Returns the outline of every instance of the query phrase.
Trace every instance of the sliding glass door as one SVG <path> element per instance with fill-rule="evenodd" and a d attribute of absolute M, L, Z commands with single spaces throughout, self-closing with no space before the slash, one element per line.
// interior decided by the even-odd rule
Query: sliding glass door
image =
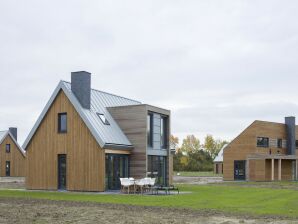
<path fill-rule="evenodd" d="M 166 186 L 167 184 L 167 157 L 163 156 L 148 156 L 148 164 L 147 173 L 148 177 L 156 178 L 156 183 L 160 185 Z"/>
<path fill-rule="evenodd" d="M 121 178 L 129 177 L 129 156 L 127 155 L 113 154 L 106 154 L 106 189 L 109 190 L 119 190 L 121 186 L 120 179 Z"/>

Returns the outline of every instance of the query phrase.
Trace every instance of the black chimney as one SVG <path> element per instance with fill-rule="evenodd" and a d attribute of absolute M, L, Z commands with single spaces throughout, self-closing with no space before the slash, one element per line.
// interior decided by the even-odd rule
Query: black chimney
<path fill-rule="evenodd" d="M 17 141 L 17 128 L 15 127 L 11 127 L 10 126 L 9 131 L 16 141 Z"/>
<path fill-rule="evenodd" d="M 287 151 L 288 155 L 295 155 L 296 153 L 296 130 L 295 117 L 291 116 L 285 118 L 286 129 L 287 137 Z"/>

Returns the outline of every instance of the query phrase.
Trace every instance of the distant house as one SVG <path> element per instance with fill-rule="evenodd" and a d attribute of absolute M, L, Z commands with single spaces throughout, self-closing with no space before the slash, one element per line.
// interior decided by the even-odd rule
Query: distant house
<path fill-rule="evenodd" d="M 217 174 L 223 174 L 223 152 L 226 147 L 229 144 L 225 144 L 221 149 L 217 156 L 215 158 L 213 162 L 214 162 L 214 173 Z"/>
<path fill-rule="evenodd" d="M 255 121 L 226 147 L 223 153 L 223 174 L 224 180 L 240 180 L 255 181 L 298 180 L 298 159 L 297 155 L 298 139 L 297 127 L 295 123 L 295 117 L 285 117 L 285 123 L 280 123 L 261 121 Z"/>
<path fill-rule="evenodd" d="M 28 189 L 34 189 L 86 191 L 100 191 L 120 189 L 120 177 L 126 177 L 143 178 L 147 176 L 156 178 L 158 183 L 162 185 L 169 185 L 172 180 L 173 163 L 169 145 L 170 125 L 170 111 L 150 105 L 143 104 L 138 101 L 93 89 L 91 89 L 91 74 L 83 71 L 71 73 L 71 83 L 63 81 L 59 83 L 27 138 L 23 146 L 27 153 L 28 163 L 26 175 L 26 185 Z"/>
<path fill-rule="evenodd" d="M 3 177 L 24 177 L 25 175 L 25 153 L 24 151 L 17 142 L 17 128 L 9 128 L 9 130 L 4 131 L 0 131 L 0 176 Z"/>

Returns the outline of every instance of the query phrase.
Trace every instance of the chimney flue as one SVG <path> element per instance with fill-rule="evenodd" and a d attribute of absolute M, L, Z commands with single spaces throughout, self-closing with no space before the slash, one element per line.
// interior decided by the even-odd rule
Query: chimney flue
<path fill-rule="evenodd" d="M 91 105 L 91 73 L 84 71 L 80 71 L 76 72 L 72 72 L 71 75 L 71 89 L 74 94 L 80 103 L 82 107 L 86 109 L 90 109 Z"/>
<path fill-rule="evenodd" d="M 290 155 L 295 155 L 296 153 L 296 130 L 295 117 L 291 116 L 292 117 L 286 117 L 285 120 L 286 127 L 287 141 L 287 154 Z"/>
<path fill-rule="evenodd" d="M 9 131 L 16 141 L 17 141 L 17 128 L 15 127 L 11 127 L 10 126 Z"/>

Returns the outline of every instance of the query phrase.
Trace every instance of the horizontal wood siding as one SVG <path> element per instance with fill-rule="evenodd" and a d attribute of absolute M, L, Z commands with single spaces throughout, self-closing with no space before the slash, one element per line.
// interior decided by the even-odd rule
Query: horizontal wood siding
<path fill-rule="evenodd" d="M 105 169 L 105 152 L 100 147 L 83 121 L 75 109 L 66 96 L 63 91 L 60 91 L 39 127 L 33 137 L 27 148 L 27 154 L 26 185 L 27 189 L 39 189 L 56 190 L 58 183 L 58 161 L 57 163 L 58 154 L 67 154 L 67 190 L 80 191 L 104 191 Z M 58 134 L 58 113 L 67 112 L 67 133 L 63 134 Z"/>
<path fill-rule="evenodd" d="M 25 162 L 26 158 L 25 157 L 20 151 L 17 146 L 9 135 L 3 140 L 3 141 L 0 145 L 0 176 L 5 178 L 6 174 L 6 161 L 10 161 L 10 176 L 13 177 L 24 177 L 25 175 Z M 6 144 L 10 144 L 10 153 L 6 153 Z"/>
<path fill-rule="evenodd" d="M 138 105 L 134 106 L 129 106 L 109 108 L 109 111 L 121 129 L 128 138 L 134 147 L 131 153 L 130 158 L 130 176 L 137 178 L 144 178 L 146 175 L 146 164 L 147 158 L 146 159 L 147 136 L 147 131 L 146 127 L 147 123 L 147 113 L 145 105 Z"/>

